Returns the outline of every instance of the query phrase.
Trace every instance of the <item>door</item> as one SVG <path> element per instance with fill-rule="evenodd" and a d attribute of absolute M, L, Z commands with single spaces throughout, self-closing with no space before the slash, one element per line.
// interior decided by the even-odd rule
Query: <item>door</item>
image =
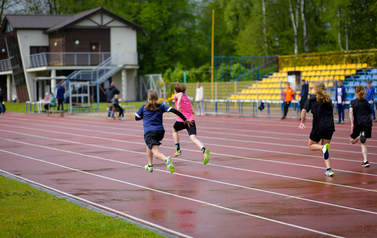
<path fill-rule="evenodd" d="M 91 54 L 90 58 L 91 60 L 90 65 L 99 65 L 101 62 L 101 55 L 99 54 L 100 50 L 100 43 L 90 43 L 90 50 Z"/>

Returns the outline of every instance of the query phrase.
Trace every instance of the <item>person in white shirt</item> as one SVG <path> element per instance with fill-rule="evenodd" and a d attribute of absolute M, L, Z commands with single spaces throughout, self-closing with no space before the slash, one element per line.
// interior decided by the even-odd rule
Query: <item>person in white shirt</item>
<path fill-rule="evenodd" d="M 204 114 L 203 105 L 204 93 L 203 88 L 200 83 L 201 82 L 197 82 L 197 84 L 195 100 L 197 102 L 198 108 L 198 116 L 203 116 Z"/>

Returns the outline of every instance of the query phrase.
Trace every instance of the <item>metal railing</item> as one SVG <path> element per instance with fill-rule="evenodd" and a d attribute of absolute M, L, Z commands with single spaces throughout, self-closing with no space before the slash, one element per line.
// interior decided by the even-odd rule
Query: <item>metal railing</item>
<path fill-rule="evenodd" d="M 117 53 L 105 52 L 47 52 L 45 53 L 41 53 L 28 56 L 26 61 L 28 68 L 47 66 L 98 66 Z M 123 52 L 123 57 L 126 59 L 123 64 L 132 65 L 137 65 L 137 52 Z"/>
<path fill-rule="evenodd" d="M 0 60 L 0 71 L 8 71 L 12 70 L 10 59 L 8 58 L 9 59 Z"/>

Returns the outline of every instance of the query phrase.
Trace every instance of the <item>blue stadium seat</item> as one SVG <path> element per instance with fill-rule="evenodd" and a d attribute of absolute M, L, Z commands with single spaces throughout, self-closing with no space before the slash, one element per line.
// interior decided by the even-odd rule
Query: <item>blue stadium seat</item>
<path fill-rule="evenodd" d="M 377 80 L 377 75 L 373 75 L 372 78 L 372 80 Z"/>
<path fill-rule="evenodd" d="M 335 100 L 335 95 L 330 95 L 331 100 L 335 101 L 333 100 Z"/>
<path fill-rule="evenodd" d="M 359 80 L 365 80 L 366 79 L 366 75 L 360 75 Z"/>

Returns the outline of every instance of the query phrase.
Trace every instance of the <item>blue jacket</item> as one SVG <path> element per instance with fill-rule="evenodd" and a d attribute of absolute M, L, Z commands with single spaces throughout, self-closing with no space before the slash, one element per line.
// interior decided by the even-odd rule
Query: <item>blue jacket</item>
<path fill-rule="evenodd" d="M 373 101 L 374 102 L 375 87 L 374 89 L 373 85 L 370 89 L 367 87 L 366 86 L 366 90 L 367 96 L 366 94 L 365 101 L 366 99 L 369 103 L 369 101 Z"/>
<path fill-rule="evenodd" d="M 56 95 L 56 99 L 60 100 L 64 100 L 64 98 L 65 88 L 61 86 L 59 86 L 58 88 L 57 86 Z"/>
<path fill-rule="evenodd" d="M 301 95 L 300 93 L 301 99 L 305 99 L 305 101 L 308 97 L 309 86 L 308 88 L 309 85 L 307 84 L 303 85 L 301 85 Z"/>
<path fill-rule="evenodd" d="M 340 87 L 337 87 L 336 91 L 336 95 L 335 99 L 337 103 L 341 103 L 345 101 L 346 99 L 346 90 L 344 86 Z"/>

